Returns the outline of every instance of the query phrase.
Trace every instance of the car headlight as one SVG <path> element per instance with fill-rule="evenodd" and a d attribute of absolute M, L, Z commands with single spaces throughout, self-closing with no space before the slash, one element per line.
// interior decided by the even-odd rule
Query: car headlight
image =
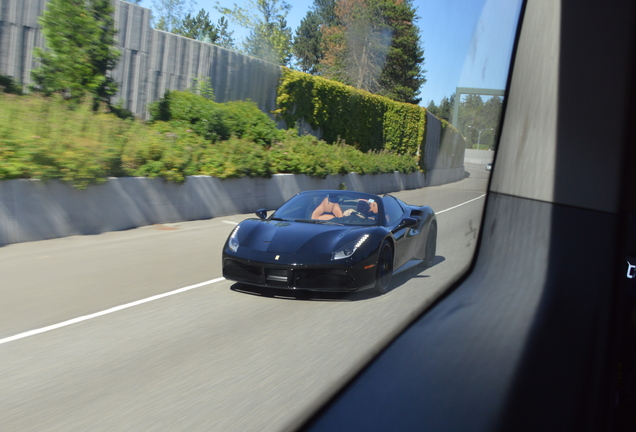
<path fill-rule="evenodd" d="M 229 240 L 228 241 L 228 247 L 231 251 L 236 252 L 237 252 L 239 245 L 238 237 L 237 234 L 240 227 L 241 226 L 237 226 L 230 236 Z"/>
<path fill-rule="evenodd" d="M 337 260 L 347 258 L 353 255 L 358 248 L 364 243 L 369 236 L 368 234 L 364 234 L 361 238 L 354 242 L 352 242 L 344 246 L 341 250 L 337 251 L 332 254 L 332 260 Z"/>

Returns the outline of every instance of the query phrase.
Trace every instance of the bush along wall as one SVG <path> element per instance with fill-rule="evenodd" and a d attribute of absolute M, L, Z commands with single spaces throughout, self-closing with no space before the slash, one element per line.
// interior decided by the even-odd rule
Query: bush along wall
<path fill-rule="evenodd" d="M 398 171 L 406 173 L 418 171 L 414 157 L 384 151 L 363 153 L 351 146 L 340 144 L 332 145 L 311 136 L 298 137 L 296 130 L 278 130 L 275 123 L 251 102 L 231 102 L 220 104 L 190 92 L 169 92 L 166 97 L 153 106 L 153 121 L 148 123 L 130 118 L 125 120 L 107 112 L 106 107 L 94 113 L 91 100 L 73 106 L 59 96 L 45 97 L 34 95 L 20 96 L 0 93 L 0 179 L 59 179 L 81 189 L 93 184 L 104 183 L 108 177 L 141 176 L 183 183 L 190 175 L 208 175 L 220 178 L 251 177 L 266 177 L 278 173 L 304 174 L 321 177 L 352 172 L 370 174 Z"/>
<path fill-rule="evenodd" d="M 397 102 L 333 81 L 288 69 L 283 67 L 278 91 L 276 116 L 286 122 L 288 128 L 294 128 L 301 117 L 314 128 L 323 130 L 322 138 L 330 144 L 342 140 L 364 152 L 386 150 L 402 154 L 416 156 L 424 138 L 426 123 L 426 110 L 420 106 Z"/>

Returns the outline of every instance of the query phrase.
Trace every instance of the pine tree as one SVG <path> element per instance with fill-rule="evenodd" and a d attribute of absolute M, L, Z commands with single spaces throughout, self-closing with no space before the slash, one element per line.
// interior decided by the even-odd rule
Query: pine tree
<path fill-rule="evenodd" d="M 291 57 L 292 30 L 287 26 L 286 17 L 288 12 L 292 7 L 283 0 L 250 0 L 248 9 L 240 7 L 235 4 L 233 9 L 224 8 L 217 4 L 216 9 L 236 23 L 251 30 L 243 45 L 243 50 L 246 54 L 281 65 L 289 65 Z"/>
<path fill-rule="evenodd" d="M 326 77 L 403 102 L 419 104 L 419 89 L 426 81 L 422 67 L 424 59 L 419 37 L 419 33 L 414 23 L 417 18 L 411 0 L 337 0 L 334 9 L 335 21 L 331 24 L 321 26 L 322 51 L 317 71 Z"/>
<path fill-rule="evenodd" d="M 92 94 L 96 102 L 107 101 L 117 90 L 117 85 L 110 76 L 110 72 L 115 66 L 120 54 L 115 47 L 114 10 L 110 0 L 50 0 L 40 22 L 48 50 L 36 48 L 35 55 L 42 65 L 33 71 L 33 78 L 36 84 L 35 89 L 45 93 L 62 92 L 67 99 L 78 99 L 88 93 Z"/>
<path fill-rule="evenodd" d="M 379 79 L 381 89 L 379 93 L 394 100 L 416 104 L 422 100 L 416 97 L 420 92 L 420 88 L 426 81 L 424 75 L 427 71 L 422 68 L 424 61 L 424 52 L 421 47 L 419 31 L 413 22 L 417 19 L 411 0 L 400 1 L 390 0 L 384 0 L 382 7 L 387 25 L 391 30 L 392 36 L 390 47 L 386 56 L 386 61 Z"/>
<path fill-rule="evenodd" d="M 153 8 L 153 19 L 155 28 L 162 31 L 171 32 L 181 24 L 186 16 L 192 13 L 195 2 L 192 0 L 152 0 Z"/>
<path fill-rule="evenodd" d="M 316 66 L 320 61 L 322 57 L 322 40 L 320 28 L 321 22 L 318 14 L 313 11 L 309 11 L 302 21 L 297 29 L 292 48 L 294 55 L 298 60 L 298 65 L 303 72 L 307 72 L 313 74 L 317 72 Z"/>
<path fill-rule="evenodd" d="M 323 28 L 337 25 L 337 19 L 335 11 L 336 0 L 314 0 L 313 5 L 301 22 L 300 26 L 297 28 L 293 43 L 293 53 L 301 70 L 314 74 L 318 73 L 318 65 L 324 56 Z"/>
<path fill-rule="evenodd" d="M 174 28 L 172 32 L 179 35 L 201 41 L 218 45 L 228 49 L 234 48 L 233 40 L 231 36 L 233 32 L 228 32 L 228 22 L 223 16 L 218 20 L 218 24 L 212 23 L 208 13 L 202 8 L 195 17 L 189 14 Z"/>

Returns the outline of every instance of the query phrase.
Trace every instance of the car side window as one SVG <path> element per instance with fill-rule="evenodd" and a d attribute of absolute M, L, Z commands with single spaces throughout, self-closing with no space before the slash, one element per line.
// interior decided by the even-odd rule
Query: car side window
<path fill-rule="evenodd" d="M 404 212 L 403 208 L 399 204 L 396 199 L 390 196 L 384 196 L 383 200 L 386 224 L 389 225 L 393 224 L 400 220 Z"/>

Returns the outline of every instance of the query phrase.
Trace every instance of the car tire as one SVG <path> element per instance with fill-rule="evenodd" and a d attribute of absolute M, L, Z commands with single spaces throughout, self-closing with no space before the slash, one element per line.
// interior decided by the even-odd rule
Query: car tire
<path fill-rule="evenodd" d="M 375 289 L 378 294 L 383 294 L 387 292 L 392 278 L 393 270 L 393 249 L 389 240 L 384 240 L 380 248 L 380 252 L 378 257 Z"/>
<path fill-rule="evenodd" d="M 424 264 L 429 267 L 433 264 L 436 254 L 437 227 L 435 222 L 432 222 L 427 236 L 425 250 Z"/>

